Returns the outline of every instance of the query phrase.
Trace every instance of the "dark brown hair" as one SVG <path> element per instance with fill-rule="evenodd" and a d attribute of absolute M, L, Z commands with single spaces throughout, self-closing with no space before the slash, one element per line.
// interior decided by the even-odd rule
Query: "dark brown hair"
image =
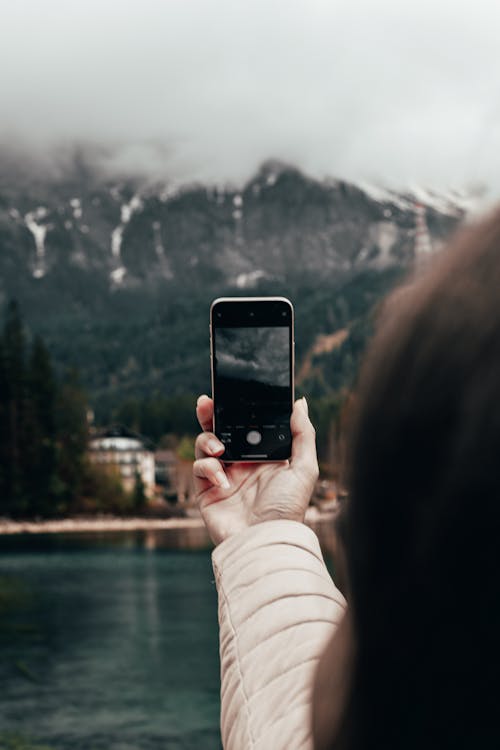
<path fill-rule="evenodd" d="M 430 270 L 393 294 L 385 306 L 361 374 L 350 448 L 349 477 L 350 498 L 346 522 L 346 541 L 352 612 L 357 655 L 345 725 L 351 748 L 443 749 L 500 747 L 500 211 L 479 224 L 463 229 Z"/>

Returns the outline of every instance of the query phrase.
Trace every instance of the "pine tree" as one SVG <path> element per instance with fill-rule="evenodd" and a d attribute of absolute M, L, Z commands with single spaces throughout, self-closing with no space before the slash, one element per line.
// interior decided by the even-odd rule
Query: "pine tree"
<path fill-rule="evenodd" d="M 144 482 L 140 473 L 137 469 L 135 475 L 135 480 L 133 492 L 132 497 L 132 506 L 134 511 L 138 512 L 142 512 L 147 504 L 147 498 L 145 492 L 145 487 Z"/>
<path fill-rule="evenodd" d="M 10 431 L 9 427 L 10 423 L 9 411 L 8 390 L 6 375 L 5 348 L 2 335 L 0 338 L 0 515 L 8 514 L 10 510 L 9 463 L 10 465 Z"/>
<path fill-rule="evenodd" d="M 35 337 L 30 352 L 29 362 L 26 363 L 26 336 L 18 305 L 14 300 L 7 307 L 3 333 L 0 337 L 0 514 L 15 517 L 30 515 L 43 516 L 66 513 L 80 496 L 87 469 L 86 454 L 88 433 L 87 422 L 87 403 L 76 373 L 72 371 L 63 383 L 59 384 L 54 374 L 49 353 L 40 337 Z"/>
<path fill-rule="evenodd" d="M 58 491 L 59 497 L 56 510 L 59 514 L 67 512 L 81 494 L 85 479 L 86 467 L 86 454 L 88 438 L 87 411 L 87 404 L 85 396 L 80 384 L 77 370 L 71 370 L 57 393 L 56 408 L 57 450 L 58 477 L 59 483 Z"/>
<path fill-rule="evenodd" d="M 37 336 L 33 342 L 27 375 L 28 395 L 26 420 L 30 439 L 24 454 L 25 458 L 23 472 L 26 479 L 29 512 L 33 515 L 50 515 L 54 510 L 54 492 L 57 486 L 56 475 L 57 466 L 56 451 L 55 405 L 57 393 L 57 387 L 49 354 L 41 338 Z"/>
<path fill-rule="evenodd" d="M 4 457 L 4 485 L 6 508 L 7 512 L 13 515 L 23 515 L 27 509 L 27 502 L 23 478 L 22 463 L 23 451 L 26 447 L 26 427 L 25 423 L 26 409 L 25 335 L 24 329 L 17 301 L 11 301 L 7 308 L 3 339 L 4 371 L 4 391 L 5 443 L 6 453 Z"/>

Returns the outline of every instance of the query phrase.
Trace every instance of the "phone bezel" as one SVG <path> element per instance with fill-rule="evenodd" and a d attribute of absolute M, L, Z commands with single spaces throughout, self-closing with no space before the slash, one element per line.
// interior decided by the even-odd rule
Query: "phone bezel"
<path fill-rule="evenodd" d="M 291 314 L 286 326 L 290 331 L 290 382 L 291 386 L 290 391 L 291 396 L 290 409 L 290 413 L 292 411 L 295 398 L 295 347 L 294 324 L 294 310 L 292 302 L 284 296 L 259 296 L 257 297 L 219 297 L 212 301 L 210 308 L 210 354 L 211 376 L 212 398 L 214 402 L 214 414 L 212 428 L 215 433 L 215 412 L 216 402 L 215 379 L 214 332 L 218 325 L 214 322 L 214 315 L 217 305 L 228 303 L 237 305 L 243 303 L 252 305 L 254 302 L 257 306 L 263 303 L 272 303 L 276 302 L 285 303 L 289 308 Z M 225 463 L 257 463 L 276 462 L 277 459 L 269 458 L 245 458 L 227 459 L 223 457 L 220 459 Z M 248 323 L 248 327 L 258 327 L 258 323 Z M 240 327 L 240 323 L 233 324 L 234 327 Z M 266 324 L 272 326 L 274 322 L 269 322 Z M 242 319 L 242 327 L 246 327 Z M 223 324 L 218 327 L 224 327 Z"/>

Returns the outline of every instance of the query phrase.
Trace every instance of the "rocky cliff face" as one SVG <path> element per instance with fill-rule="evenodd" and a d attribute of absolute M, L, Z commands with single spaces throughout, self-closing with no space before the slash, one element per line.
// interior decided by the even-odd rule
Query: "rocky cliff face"
<path fill-rule="evenodd" d="M 421 192 L 400 194 L 372 187 L 332 180 L 327 182 L 314 181 L 294 168 L 270 161 L 241 189 L 220 186 L 151 184 L 132 178 L 118 180 L 105 178 L 81 159 L 54 177 L 24 171 L 3 161 L 0 182 L 0 298 L 17 297 L 31 326 L 45 334 L 60 365 L 77 364 L 92 393 L 103 395 L 114 390 L 199 388 L 206 380 L 206 368 L 200 364 L 206 352 L 206 306 L 211 298 L 222 293 L 289 293 L 304 314 L 304 337 L 298 348 L 305 353 L 316 334 L 334 332 L 358 319 L 414 260 L 416 243 L 416 214 L 419 209 L 432 247 L 436 250 L 464 214 L 464 202 L 457 196 L 439 196 Z M 365 304 L 353 302 L 355 296 L 364 295 Z M 203 376 L 196 375 L 197 366 L 203 367 Z"/>

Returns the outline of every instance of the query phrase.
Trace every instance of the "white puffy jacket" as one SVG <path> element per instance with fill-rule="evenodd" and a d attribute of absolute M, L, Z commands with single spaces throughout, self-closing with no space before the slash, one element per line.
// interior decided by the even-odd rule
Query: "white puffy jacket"
<path fill-rule="evenodd" d="M 224 750 L 308 750 L 312 747 L 311 722 L 312 684 L 317 661 L 341 618 L 345 607 L 345 600 L 333 583 L 325 566 L 317 537 L 307 526 L 293 521 L 271 521 L 253 526 L 221 543 L 214 551 L 212 557 L 219 599 L 220 650 L 221 666 L 221 731 Z"/>

